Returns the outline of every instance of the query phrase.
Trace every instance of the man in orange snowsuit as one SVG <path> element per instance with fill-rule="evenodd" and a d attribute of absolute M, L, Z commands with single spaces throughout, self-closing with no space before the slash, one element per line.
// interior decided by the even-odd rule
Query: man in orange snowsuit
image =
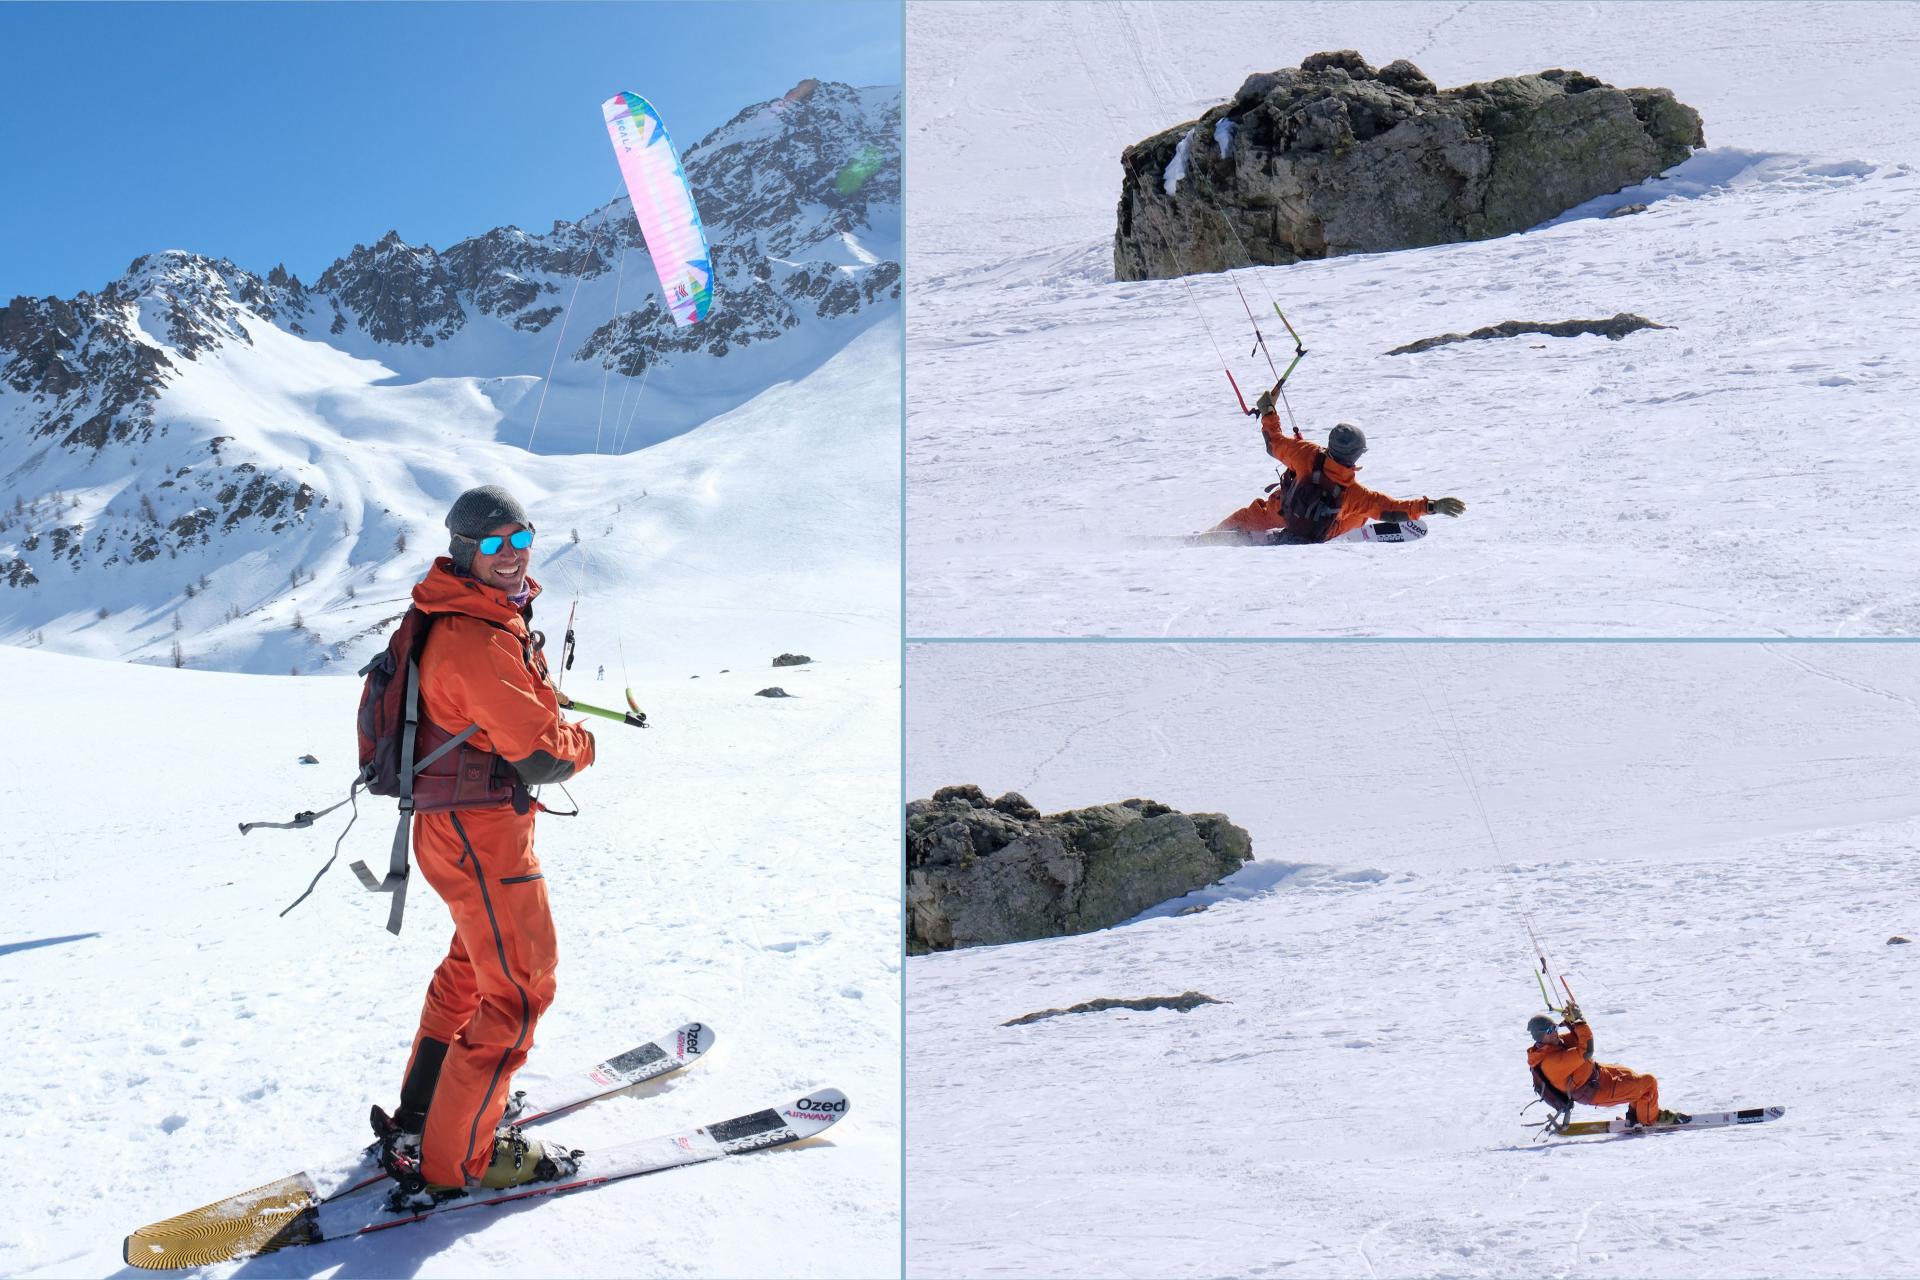
<path fill-rule="evenodd" d="M 1597 1107 L 1628 1106 L 1631 1122 L 1641 1125 L 1673 1122 L 1677 1114 L 1659 1108 L 1657 1079 L 1621 1066 L 1593 1063 L 1594 1037 L 1577 1004 L 1570 1000 L 1563 1008 L 1561 1024 L 1544 1015 L 1536 1015 L 1528 1024 L 1533 1043 L 1526 1054 L 1530 1068 L 1572 1101 Z M 1568 1028 L 1564 1034 L 1555 1030 L 1560 1024 Z"/>
<path fill-rule="evenodd" d="M 491 1185 L 513 1185 L 536 1176 L 525 1144 L 506 1143 L 496 1169 L 496 1128 L 502 1120 L 511 1080 L 528 1055 L 537 1021 L 555 996 L 556 943 L 546 883 L 533 847 L 537 801 L 528 802 L 524 787 L 565 780 L 594 761 L 595 741 L 587 730 L 566 721 L 529 619 L 540 587 L 528 576 L 532 527 L 519 503 L 497 485 L 462 493 L 447 517 L 452 555 L 438 559 L 412 593 L 416 606 L 435 617 L 419 663 L 422 717 L 449 732 L 479 726 L 466 745 L 482 759 L 496 755 L 512 768 L 495 766 L 494 775 L 518 779 L 512 803 L 415 815 L 411 837 L 419 870 L 447 905 L 455 927 L 454 939 L 429 986 L 394 1123 L 398 1129 L 420 1132 L 419 1172 L 430 1185 L 455 1188 L 485 1179 Z"/>
<path fill-rule="evenodd" d="M 1237 535 L 1237 540 L 1260 542 L 1320 543 L 1334 540 L 1374 520 L 1387 519 L 1405 523 L 1435 512 L 1458 517 L 1466 507 L 1457 497 L 1397 499 L 1359 485 L 1354 481 L 1359 459 L 1367 447 L 1362 431 L 1344 422 L 1333 427 L 1326 449 L 1285 431 L 1274 408 L 1274 390 L 1269 390 L 1256 402 L 1267 452 L 1286 467 L 1289 475 L 1275 491 L 1234 512 L 1208 532 L 1212 535 Z"/>

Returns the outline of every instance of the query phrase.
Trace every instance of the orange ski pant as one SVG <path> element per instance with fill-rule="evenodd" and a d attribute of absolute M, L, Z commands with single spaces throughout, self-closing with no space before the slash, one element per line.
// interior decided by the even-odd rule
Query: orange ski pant
<path fill-rule="evenodd" d="M 412 828 L 415 864 L 450 909 L 455 935 L 428 988 L 413 1053 L 427 1037 L 449 1045 L 428 1110 L 422 1141 L 422 1174 L 429 1183 L 458 1187 L 483 1175 L 492 1160 L 495 1130 L 504 1112 L 512 1077 L 529 1055 L 537 1021 L 554 999 L 557 956 L 547 888 L 533 850 L 534 816 L 504 808 L 418 815 Z"/>
<path fill-rule="evenodd" d="M 1214 526 L 1212 532 L 1233 531 L 1250 534 L 1257 534 L 1283 527 L 1286 522 L 1276 490 L 1276 495 L 1256 499 L 1244 507 L 1234 512 Z"/>
<path fill-rule="evenodd" d="M 1631 1105 L 1636 1120 L 1642 1124 L 1652 1124 L 1657 1120 L 1659 1108 L 1657 1077 L 1637 1073 L 1625 1067 L 1608 1064 L 1596 1064 L 1594 1077 L 1577 1100 L 1596 1107 Z"/>

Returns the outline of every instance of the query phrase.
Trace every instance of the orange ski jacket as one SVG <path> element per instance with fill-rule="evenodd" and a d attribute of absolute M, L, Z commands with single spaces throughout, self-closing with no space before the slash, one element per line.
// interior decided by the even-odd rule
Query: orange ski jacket
<path fill-rule="evenodd" d="M 1340 508 L 1325 538 L 1330 541 L 1390 512 L 1402 512 L 1413 518 L 1432 513 L 1429 498 L 1398 499 L 1356 484 L 1356 469 L 1327 457 L 1322 471 L 1328 480 L 1345 487 Z M 1298 477 L 1311 476 L 1317 461 L 1327 452 L 1320 445 L 1287 434 L 1276 412 L 1270 411 L 1262 416 L 1261 429 L 1268 453 Z M 1236 512 L 1216 528 L 1256 533 L 1285 526 L 1286 520 L 1278 491 Z"/>
<path fill-rule="evenodd" d="M 1596 1068 L 1593 1062 L 1594 1044 L 1593 1033 L 1586 1022 L 1575 1022 L 1568 1031 L 1559 1033 L 1551 1040 L 1530 1047 L 1527 1055 L 1530 1068 L 1538 1068 L 1551 1084 L 1570 1096 L 1589 1082 Z"/>
<path fill-rule="evenodd" d="M 424 716 L 451 732 L 476 724 L 479 729 L 470 741 L 476 749 L 506 757 L 528 785 L 563 781 L 594 762 L 595 744 L 591 732 L 564 720 L 544 657 L 528 627 L 532 599 L 541 588 L 528 578 L 529 604 L 517 608 L 499 588 L 456 573 L 449 557 L 440 557 L 413 591 L 414 604 L 436 618 L 421 655 L 421 703 Z"/>

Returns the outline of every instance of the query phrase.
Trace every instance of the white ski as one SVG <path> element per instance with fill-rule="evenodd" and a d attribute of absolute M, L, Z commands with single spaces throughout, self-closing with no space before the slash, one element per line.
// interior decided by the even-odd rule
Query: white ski
<path fill-rule="evenodd" d="M 377 1144 L 327 1163 L 309 1165 L 305 1171 L 136 1231 L 124 1242 L 123 1255 L 130 1266 L 158 1269 L 200 1265 L 247 1256 L 260 1251 L 293 1221 L 312 1209 L 384 1181 L 388 1177 L 377 1161 Z M 534 1082 L 511 1096 L 505 1120 L 526 1129 L 637 1085 L 669 1075 L 692 1064 L 713 1045 L 714 1034 L 706 1024 L 694 1022 L 577 1073 Z"/>
<path fill-rule="evenodd" d="M 1571 1123 L 1559 1130 L 1554 1136 L 1584 1136 L 1604 1133 L 1615 1134 L 1650 1134 L 1676 1131 L 1763 1123 L 1781 1118 L 1787 1109 L 1782 1106 L 1714 1112 L 1691 1113 L 1683 1122 L 1642 1126 L 1630 1126 L 1624 1116 L 1604 1121 L 1584 1121 Z"/>

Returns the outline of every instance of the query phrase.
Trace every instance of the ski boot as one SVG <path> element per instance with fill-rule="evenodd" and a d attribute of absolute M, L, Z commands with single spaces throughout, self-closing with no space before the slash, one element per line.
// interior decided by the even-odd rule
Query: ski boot
<path fill-rule="evenodd" d="M 390 1116 L 377 1105 L 371 1108 L 369 1121 L 377 1138 L 371 1150 L 381 1168 L 406 1192 L 422 1190 L 427 1185 L 420 1173 L 421 1147 L 423 1123 L 401 1115 Z"/>
<path fill-rule="evenodd" d="M 490 1189 L 503 1189 L 535 1182 L 556 1181 L 574 1175 L 583 1151 L 567 1148 L 555 1143 L 526 1139 L 519 1127 L 509 1126 L 497 1132 L 493 1159 L 480 1184 Z"/>
<path fill-rule="evenodd" d="M 576 1173 L 582 1152 L 552 1143 L 526 1139 L 517 1127 L 507 1126 L 497 1131 L 492 1161 L 477 1185 L 495 1191 L 534 1183 L 561 1180 Z M 420 1175 L 417 1157 L 409 1167 L 397 1159 L 390 1170 L 397 1184 L 386 1200 L 386 1208 L 393 1213 L 412 1213 L 468 1195 L 467 1188 L 429 1183 Z"/>
<path fill-rule="evenodd" d="M 1656 1123 L 1661 1126 L 1682 1125 L 1690 1123 L 1692 1118 L 1689 1114 L 1670 1110 L 1662 1108 L 1658 1113 Z"/>

